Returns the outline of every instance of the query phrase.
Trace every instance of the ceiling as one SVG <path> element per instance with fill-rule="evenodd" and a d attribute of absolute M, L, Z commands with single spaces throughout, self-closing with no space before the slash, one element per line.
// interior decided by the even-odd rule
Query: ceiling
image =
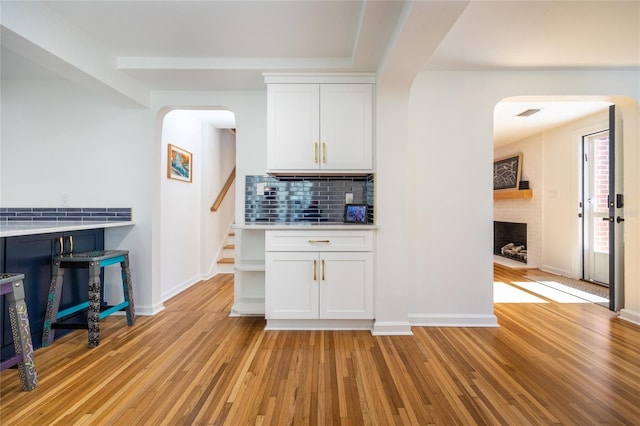
<path fill-rule="evenodd" d="M 406 62 L 419 60 L 420 68 L 430 70 L 527 70 L 535 69 L 638 68 L 640 64 L 640 2 L 634 1 L 417 1 L 277 1 L 269 0 L 247 1 L 67 1 L 15 2 L 2 0 L 2 80 L 72 78 L 66 73 L 73 58 L 80 64 L 85 47 L 88 55 L 102 55 L 126 84 L 149 90 L 264 90 L 263 72 L 361 72 L 378 73 L 387 67 L 393 50 L 401 41 L 402 29 L 422 8 L 431 20 L 409 40 Z M 496 143 L 507 143 L 545 126 L 554 126 L 605 107 L 601 104 L 587 105 L 581 102 L 527 103 L 523 97 L 496 108 Z M 523 120 L 513 112 L 543 105 L 543 112 Z M 64 40 L 69 45 L 74 44 L 75 51 L 64 52 Z M 59 63 L 43 58 L 42 51 L 57 58 Z M 27 21 L 23 16 L 30 15 L 43 19 Z"/>
<path fill-rule="evenodd" d="M 552 97 L 516 97 L 503 100 L 497 104 L 494 110 L 494 147 L 505 145 L 562 125 L 580 118 L 607 111 L 611 103 L 604 101 L 592 101 L 568 100 L 561 97 L 556 98 Z M 518 116 L 522 113 L 529 110 L 538 110 L 540 111 L 528 116 Z"/>

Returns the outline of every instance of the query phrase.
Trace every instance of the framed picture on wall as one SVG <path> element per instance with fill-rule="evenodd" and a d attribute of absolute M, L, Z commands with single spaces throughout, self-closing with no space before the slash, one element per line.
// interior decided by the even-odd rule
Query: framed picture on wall
<path fill-rule="evenodd" d="M 192 154 L 185 150 L 169 143 L 168 147 L 167 168 L 167 178 L 188 182 L 192 182 Z"/>
<path fill-rule="evenodd" d="M 522 160 L 522 152 L 511 156 L 501 158 L 494 160 L 493 167 L 493 190 L 518 189 L 521 176 Z"/>

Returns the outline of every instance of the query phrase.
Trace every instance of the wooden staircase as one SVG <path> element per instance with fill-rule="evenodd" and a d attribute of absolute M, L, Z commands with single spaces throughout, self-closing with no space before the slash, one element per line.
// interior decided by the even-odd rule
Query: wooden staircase
<path fill-rule="evenodd" d="M 223 247 L 222 257 L 218 261 L 218 269 L 219 273 L 234 273 L 235 253 L 235 231 L 230 231 L 225 240 Z"/>

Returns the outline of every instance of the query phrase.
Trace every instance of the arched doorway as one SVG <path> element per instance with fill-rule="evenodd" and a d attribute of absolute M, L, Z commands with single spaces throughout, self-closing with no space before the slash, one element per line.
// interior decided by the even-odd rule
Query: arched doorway
<path fill-rule="evenodd" d="M 588 174 L 595 174 L 593 153 L 584 151 L 587 136 L 611 131 L 612 137 L 611 160 L 612 186 L 599 192 L 605 192 L 605 215 L 608 222 L 607 197 L 615 201 L 616 194 L 622 194 L 623 171 L 622 129 L 619 118 L 615 119 L 615 98 L 601 97 L 545 97 L 508 97 L 496 105 L 494 112 L 494 158 L 509 155 L 519 154 L 522 162 L 522 180 L 531 193 L 526 199 L 519 194 L 511 199 L 495 196 L 499 193 L 494 190 L 494 223 L 513 222 L 526 226 L 526 245 L 524 252 L 525 265 L 519 268 L 536 268 L 557 275 L 558 288 L 567 285 L 607 297 L 606 305 L 616 311 L 623 307 L 624 284 L 623 239 L 624 227 L 621 221 L 611 225 L 611 246 L 602 243 L 594 256 L 595 236 L 601 227 L 603 217 L 596 218 L 595 203 L 591 203 L 593 193 L 585 195 L 589 190 Z M 579 280 L 588 280 L 587 268 L 596 264 L 595 259 L 599 265 L 611 263 L 611 285 L 609 291 L 592 290 L 586 285 L 580 285 Z M 622 202 L 614 202 L 610 214 L 623 217 Z M 503 261 L 497 256 L 495 262 L 514 266 L 512 260 Z M 610 253 L 602 253 L 602 247 L 610 249 Z M 591 301 L 602 302 L 602 298 L 594 297 Z M 635 100 L 622 99 L 623 104 Z M 604 236 L 609 235 L 605 224 Z M 613 132 L 617 128 L 618 138 Z"/>
<path fill-rule="evenodd" d="M 224 108 L 167 108 L 161 111 L 160 162 L 160 209 L 159 213 L 160 243 L 160 268 L 159 273 L 161 300 L 166 300 L 201 280 L 217 274 L 217 258 L 221 253 L 224 241 L 234 217 L 235 191 L 231 189 L 217 212 L 209 210 L 235 167 L 235 133 L 228 131 L 236 127 L 234 113 Z M 190 157 L 189 179 L 174 179 L 170 177 L 170 148 L 180 150 Z"/>

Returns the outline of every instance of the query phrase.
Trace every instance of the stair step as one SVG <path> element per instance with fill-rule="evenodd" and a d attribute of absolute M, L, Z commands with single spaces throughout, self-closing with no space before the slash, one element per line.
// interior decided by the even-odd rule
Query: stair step
<path fill-rule="evenodd" d="M 217 261 L 219 273 L 234 273 L 234 269 L 235 261 L 234 257 L 235 253 L 235 231 L 230 230 L 228 233 L 223 245 L 221 254 L 223 257 Z"/>

